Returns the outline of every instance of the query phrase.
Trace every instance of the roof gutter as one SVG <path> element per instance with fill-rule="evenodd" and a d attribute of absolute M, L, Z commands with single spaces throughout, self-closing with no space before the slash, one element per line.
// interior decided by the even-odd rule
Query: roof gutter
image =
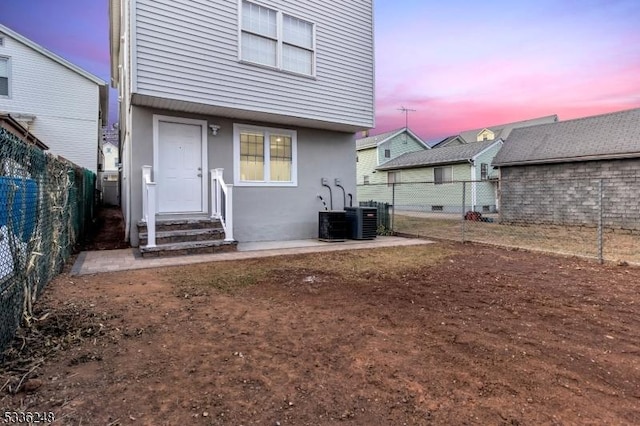
<path fill-rule="evenodd" d="M 576 157 L 566 158 L 540 159 L 524 161 L 496 163 L 492 164 L 497 167 L 503 167 L 523 165 L 531 165 L 542 164 L 557 163 L 576 162 L 587 161 L 608 160 L 623 159 L 640 158 L 640 152 L 630 152 L 628 153 L 615 154 L 593 155 Z"/>

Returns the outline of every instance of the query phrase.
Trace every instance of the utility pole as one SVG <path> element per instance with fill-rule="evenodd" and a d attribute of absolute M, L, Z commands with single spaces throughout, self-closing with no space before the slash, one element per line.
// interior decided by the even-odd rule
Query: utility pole
<path fill-rule="evenodd" d="M 413 109 L 406 108 L 403 106 L 402 105 L 400 109 L 397 109 L 405 114 L 405 128 L 409 129 L 408 128 L 408 116 L 410 112 L 417 112 L 415 111 L 417 110 Z"/>

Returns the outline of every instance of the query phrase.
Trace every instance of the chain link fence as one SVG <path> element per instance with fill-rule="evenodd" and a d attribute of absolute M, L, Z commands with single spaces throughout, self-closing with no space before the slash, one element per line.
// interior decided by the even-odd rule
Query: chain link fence
<path fill-rule="evenodd" d="M 60 272 L 73 249 L 93 221 L 95 204 L 95 174 L 64 160 L 53 157 L 33 145 L 25 143 L 6 130 L 0 127 L 0 354 L 11 341 L 21 321 L 28 323 L 32 320 L 33 305 L 47 283 Z"/>
<path fill-rule="evenodd" d="M 477 242 L 501 246 L 592 258 L 596 259 L 640 264 L 640 204 L 635 186 L 640 185 L 640 176 L 627 176 L 623 179 L 571 179 L 462 181 L 441 183 L 423 182 L 359 185 L 357 194 L 360 202 L 390 203 L 391 207 L 391 228 L 394 233 L 428 238 Z"/>

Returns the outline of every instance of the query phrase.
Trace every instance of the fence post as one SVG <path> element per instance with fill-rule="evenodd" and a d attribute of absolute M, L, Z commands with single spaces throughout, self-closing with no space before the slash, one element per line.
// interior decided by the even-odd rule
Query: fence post
<path fill-rule="evenodd" d="M 395 233 L 395 190 L 396 184 L 394 181 L 392 184 L 392 212 L 390 222 L 390 229 L 392 234 Z"/>
<path fill-rule="evenodd" d="M 466 197 L 466 181 L 462 181 L 462 214 L 461 221 L 462 219 L 461 230 L 461 240 L 463 244 L 465 241 L 465 219 Z"/>
<path fill-rule="evenodd" d="M 604 263 L 603 254 L 603 179 L 600 179 L 598 189 L 598 224 L 597 234 L 598 242 L 598 259 L 600 264 Z"/>

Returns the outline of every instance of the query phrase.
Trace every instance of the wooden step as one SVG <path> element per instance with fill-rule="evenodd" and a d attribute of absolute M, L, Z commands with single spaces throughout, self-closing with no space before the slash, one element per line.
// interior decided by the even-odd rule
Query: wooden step
<path fill-rule="evenodd" d="M 199 254 L 206 254 L 217 253 L 232 252 L 237 250 L 237 241 L 211 240 L 206 240 L 204 241 L 185 242 L 168 244 L 161 244 L 154 247 L 140 246 L 139 251 L 144 258 L 153 257 L 176 256 Z"/>
<path fill-rule="evenodd" d="M 213 240 L 220 240 L 225 238 L 224 228 L 220 227 L 214 228 L 188 229 L 182 229 L 156 232 L 156 245 L 186 242 L 191 242 Z M 148 243 L 148 232 L 139 232 L 140 246 L 146 246 Z"/>

